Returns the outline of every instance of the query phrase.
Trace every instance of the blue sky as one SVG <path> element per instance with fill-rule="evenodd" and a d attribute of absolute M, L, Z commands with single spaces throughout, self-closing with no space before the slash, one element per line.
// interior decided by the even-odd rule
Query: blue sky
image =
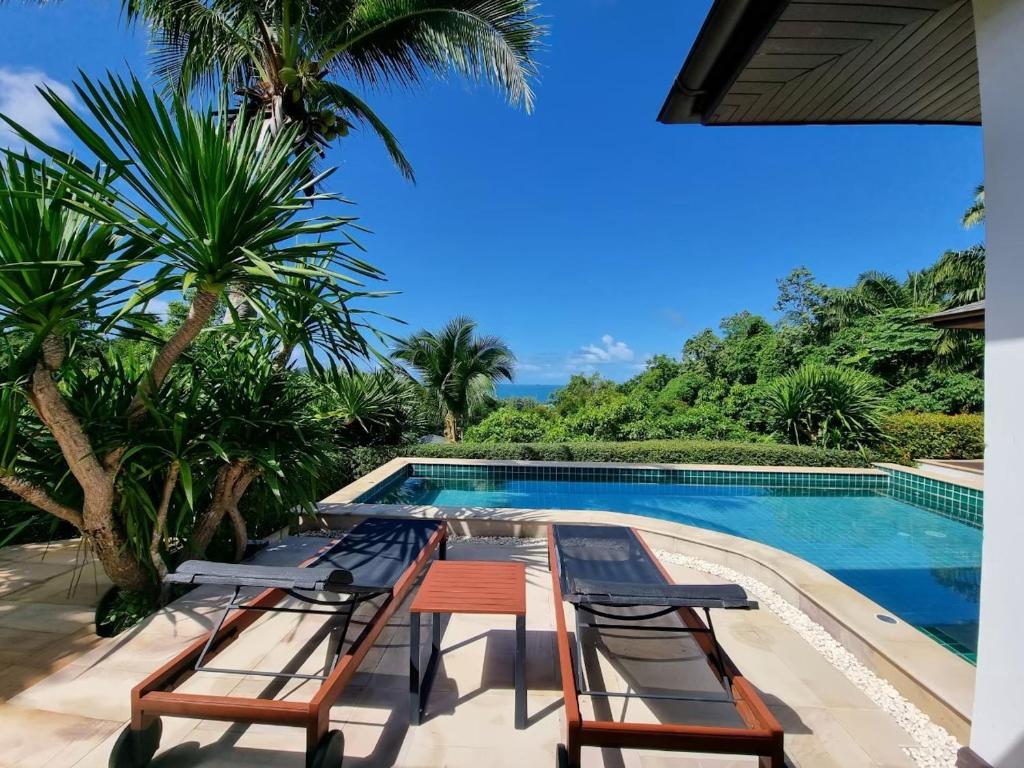
<path fill-rule="evenodd" d="M 562 382 L 574 371 L 599 371 L 618 380 L 630 376 L 651 353 L 678 354 L 686 337 L 743 308 L 772 316 L 776 278 L 803 264 L 828 283 L 847 284 L 865 269 L 881 268 L 899 275 L 932 262 L 947 248 L 963 247 L 979 237 L 958 227 L 958 219 L 982 173 L 980 130 L 966 127 L 841 127 L 715 128 L 659 125 L 654 119 L 711 2 L 627 2 L 620 0 L 548 0 L 542 7 L 549 25 L 533 115 L 511 109 L 490 89 L 455 80 L 428 83 L 415 92 L 361 90 L 398 136 L 416 169 L 418 184 L 404 182 L 375 138 L 361 133 L 346 139 L 328 158 L 340 167 L 332 185 L 357 203 L 354 211 L 373 234 L 364 238 L 369 260 L 388 272 L 386 288 L 402 292 L 379 303 L 379 308 L 408 322 L 407 330 L 438 326 L 454 314 L 468 314 L 509 342 L 520 359 L 519 382 Z M 0 110 L 20 117 L 60 141 L 59 128 L 39 108 L 30 85 L 45 78 L 59 88 L 74 81 L 79 67 L 94 76 L 108 69 L 147 75 L 144 38 L 124 30 L 116 1 L 76 0 L 41 8 L 14 3 L 0 7 Z"/>

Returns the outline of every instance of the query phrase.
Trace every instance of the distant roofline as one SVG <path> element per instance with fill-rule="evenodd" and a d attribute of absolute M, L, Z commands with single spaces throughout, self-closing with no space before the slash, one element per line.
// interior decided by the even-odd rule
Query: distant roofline
<path fill-rule="evenodd" d="M 916 322 L 929 324 L 939 328 L 984 330 L 985 324 L 985 303 L 983 299 L 975 302 L 941 311 L 919 318 Z"/>

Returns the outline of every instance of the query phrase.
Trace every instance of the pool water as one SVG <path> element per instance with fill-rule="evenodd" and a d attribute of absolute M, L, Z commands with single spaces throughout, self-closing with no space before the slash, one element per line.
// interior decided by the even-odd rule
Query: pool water
<path fill-rule="evenodd" d="M 872 490 L 806 490 L 730 485 L 719 486 L 674 484 L 502 479 L 443 479 L 412 477 L 374 498 L 373 502 L 465 507 L 496 507 L 604 510 L 644 515 L 748 538 L 786 551 L 815 564 L 970 661 L 974 661 L 977 644 L 982 531 Z"/>

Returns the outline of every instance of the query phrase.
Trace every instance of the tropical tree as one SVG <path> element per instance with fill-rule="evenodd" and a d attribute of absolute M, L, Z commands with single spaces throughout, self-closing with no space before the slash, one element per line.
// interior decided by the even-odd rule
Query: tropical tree
<path fill-rule="evenodd" d="M 962 225 L 966 228 L 972 228 L 979 225 L 985 221 L 985 186 L 982 184 L 976 187 L 974 199 L 970 207 L 966 210 L 961 219 Z"/>
<path fill-rule="evenodd" d="M 847 326 L 859 317 L 880 314 L 887 310 L 908 309 L 933 306 L 937 300 L 933 269 L 908 273 L 907 278 L 902 280 L 888 273 L 872 270 L 861 274 L 854 285 L 848 288 L 830 288 L 825 294 L 825 300 L 820 310 L 821 321 L 832 329 L 840 329 Z"/>
<path fill-rule="evenodd" d="M 419 389 L 415 383 L 399 372 L 386 368 L 367 373 L 357 370 L 348 372 L 330 368 L 318 377 L 320 403 L 318 410 L 320 419 L 331 425 L 337 445 L 394 445 L 409 437 L 426 432 L 427 422 Z"/>
<path fill-rule="evenodd" d="M 263 137 L 275 134 L 285 126 L 295 126 L 296 146 L 322 148 L 357 124 L 365 124 L 380 137 L 402 175 L 413 179 L 413 170 L 393 134 L 365 101 L 347 86 L 352 80 L 363 86 L 416 85 L 427 72 L 443 78 L 452 70 L 472 79 L 489 81 L 514 103 L 532 109 L 531 77 L 537 72 L 533 57 L 543 30 L 529 0 L 352 0 L 329 3 L 306 0 L 259 0 L 245 3 L 232 0 L 123 0 L 129 19 L 146 21 L 152 29 L 154 73 L 172 91 L 184 94 L 225 84 L 247 104 L 246 114 L 261 120 Z"/>
<path fill-rule="evenodd" d="M 494 336 L 478 336 L 476 332 L 477 324 L 468 317 L 457 317 L 449 321 L 437 334 L 424 330 L 397 342 L 392 357 L 416 371 L 431 403 L 443 420 L 445 437 L 450 443 L 459 441 L 474 405 L 494 395 L 494 384 L 501 380 L 512 381 L 515 359 L 509 347 L 500 339 Z"/>
<path fill-rule="evenodd" d="M 876 382 L 869 376 L 856 370 L 830 365 L 805 364 L 799 368 L 773 382 L 766 396 L 766 404 L 774 414 L 781 430 L 794 444 L 815 445 L 826 448 L 847 448 L 868 445 L 881 437 L 881 405 Z"/>
<path fill-rule="evenodd" d="M 86 79 L 76 90 L 85 116 L 51 90 L 42 91 L 45 99 L 94 158 L 99 172 L 45 143 L 10 119 L 3 118 L 22 139 L 48 158 L 48 164 L 9 155 L 0 176 L 0 329 L 19 339 L 2 382 L 5 400 L 0 484 L 24 500 L 78 528 L 116 585 L 141 590 L 153 585 L 153 569 L 132 551 L 139 539 L 124 511 L 126 471 L 143 443 L 149 446 L 153 411 L 173 414 L 179 393 L 167 379 L 209 323 L 229 284 L 259 296 L 267 307 L 309 289 L 295 277 L 327 284 L 380 275 L 375 269 L 347 255 L 349 218 L 326 215 L 303 217 L 314 153 L 308 149 L 294 152 L 298 129 L 292 127 L 267 140 L 254 122 L 231 128 L 211 112 L 194 113 L 180 96 L 168 106 L 138 83 L 113 77 L 103 84 Z M 138 308 L 165 291 L 187 294 L 190 307 L 182 322 L 166 337 L 149 335 L 152 351 L 138 370 L 119 369 L 114 385 L 85 364 L 84 350 L 109 345 L 112 335 L 140 334 Z M 211 487 L 211 506 L 228 514 L 253 477 L 249 458 L 228 456 Z M 42 484 L 33 480 L 33 432 L 54 442 L 62 460 L 61 483 Z M 160 479 L 164 491 L 147 505 L 159 517 L 163 500 L 188 483 L 187 458 L 170 449 Z M 318 330 L 351 340 L 349 316 L 338 312 Z M 85 382 L 96 395 L 82 398 L 75 389 Z M 312 199 L 327 200 L 335 196 L 317 192 Z"/>

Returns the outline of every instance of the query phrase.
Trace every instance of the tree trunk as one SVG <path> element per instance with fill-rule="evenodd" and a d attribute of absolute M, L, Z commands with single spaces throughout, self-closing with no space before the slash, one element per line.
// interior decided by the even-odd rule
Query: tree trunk
<path fill-rule="evenodd" d="M 444 436 L 447 442 L 455 443 L 459 441 L 460 433 L 456 417 L 453 414 L 449 413 L 445 415 L 444 422 Z"/>
<path fill-rule="evenodd" d="M 149 548 L 151 561 L 156 571 L 160 587 L 160 605 L 166 604 L 168 596 L 168 590 L 164 582 L 168 570 L 161 551 L 170 504 L 180 471 L 180 465 L 176 459 L 170 466 L 167 472 L 159 505 Z"/>
<path fill-rule="evenodd" d="M 222 466 L 218 472 L 212 500 L 209 506 L 193 530 L 189 547 L 191 556 L 202 559 L 207 549 L 225 515 L 229 515 L 235 528 L 236 534 L 241 531 L 240 535 L 246 537 L 244 521 L 238 508 L 239 502 L 258 473 L 242 461 L 236 461 Z M 236 540 L 236 554 L 239 558 L 243 553 L 248 539 L 244 538 L 241 543 Z"/>
<path fill-rule="evenodd" d="M 29 386 L 29 402 L 58 444 L 70 471 L 82 489 L 84 497 L 80 529 L 108 576 L 117 586 L 132 590 L 145 590 L 152 587 L 152 578 L 129 550 L 128 543 L 114 514 L 116 495 L 114 484 L 115 472 L 104 467 L 99 461 L 89 439 L 77 418 L 68 406 L 53 377 L 64 360 L 65 350 L 62 339 L 52 334 L 44 340 L 41 359 L 33 372 Z"/>
<path fill-rule="evenodd" d="M 249 302 L 244 291 L 237 287 L 233 286 L 229 286 L 227 292 L 227 301 L 229 305 L 225 310 L 220 323 L 227 324 L 231 323 L 236 315 L 241 319 L 247 319 L 251 317 L 255 314 L 255 310 Z"/>
<path fill-rule="evenodd" d="M 129 408 L 129 418 L 136 419 L 141 416 L 145 409 L 145 401 L 159 390 L 170 370 L 184 352 L 200 333 L 212 316 L 218 300 L 218 293 L 201 289 L 196 293 L 186 320 L 163 346 L 154 361 L 147 376 L 141 383 L 139 389 Z"/>
<path fill-rule="evenodd" d="M 295 346 L 286 344 L 281 347 L 276 356 L 274 362 L 274 368 L 278 371 L 283 371 L 289 364 Z"/>
<path fill-rule="evenodd" d="M 107 575 L 115 585 L 124 589 L 138 591 L 149 591 L 153 589 L 154 583 L 152 575 L 146 570 L 129 549 L 127 540 L 116 525 L 112 515 L 113 499 L 111 495 L 109 503 L 105 502 L 98 505 L 87 498 L 84 510 L 87 525 L 83 528 L 83 535 L 92 547 L 94 553 Z M 95 525 L 90 525 L 89 520 L 95 521 Z"/>
<path fill-rule="evenodd" d="M 248 544 L 247 524 L 236 504 L 228 509 L 227 514 L 232 526 L 232 530 L 234 543 L 234 561 L 237 562 L 241 561 L 245 554 Z"/>

